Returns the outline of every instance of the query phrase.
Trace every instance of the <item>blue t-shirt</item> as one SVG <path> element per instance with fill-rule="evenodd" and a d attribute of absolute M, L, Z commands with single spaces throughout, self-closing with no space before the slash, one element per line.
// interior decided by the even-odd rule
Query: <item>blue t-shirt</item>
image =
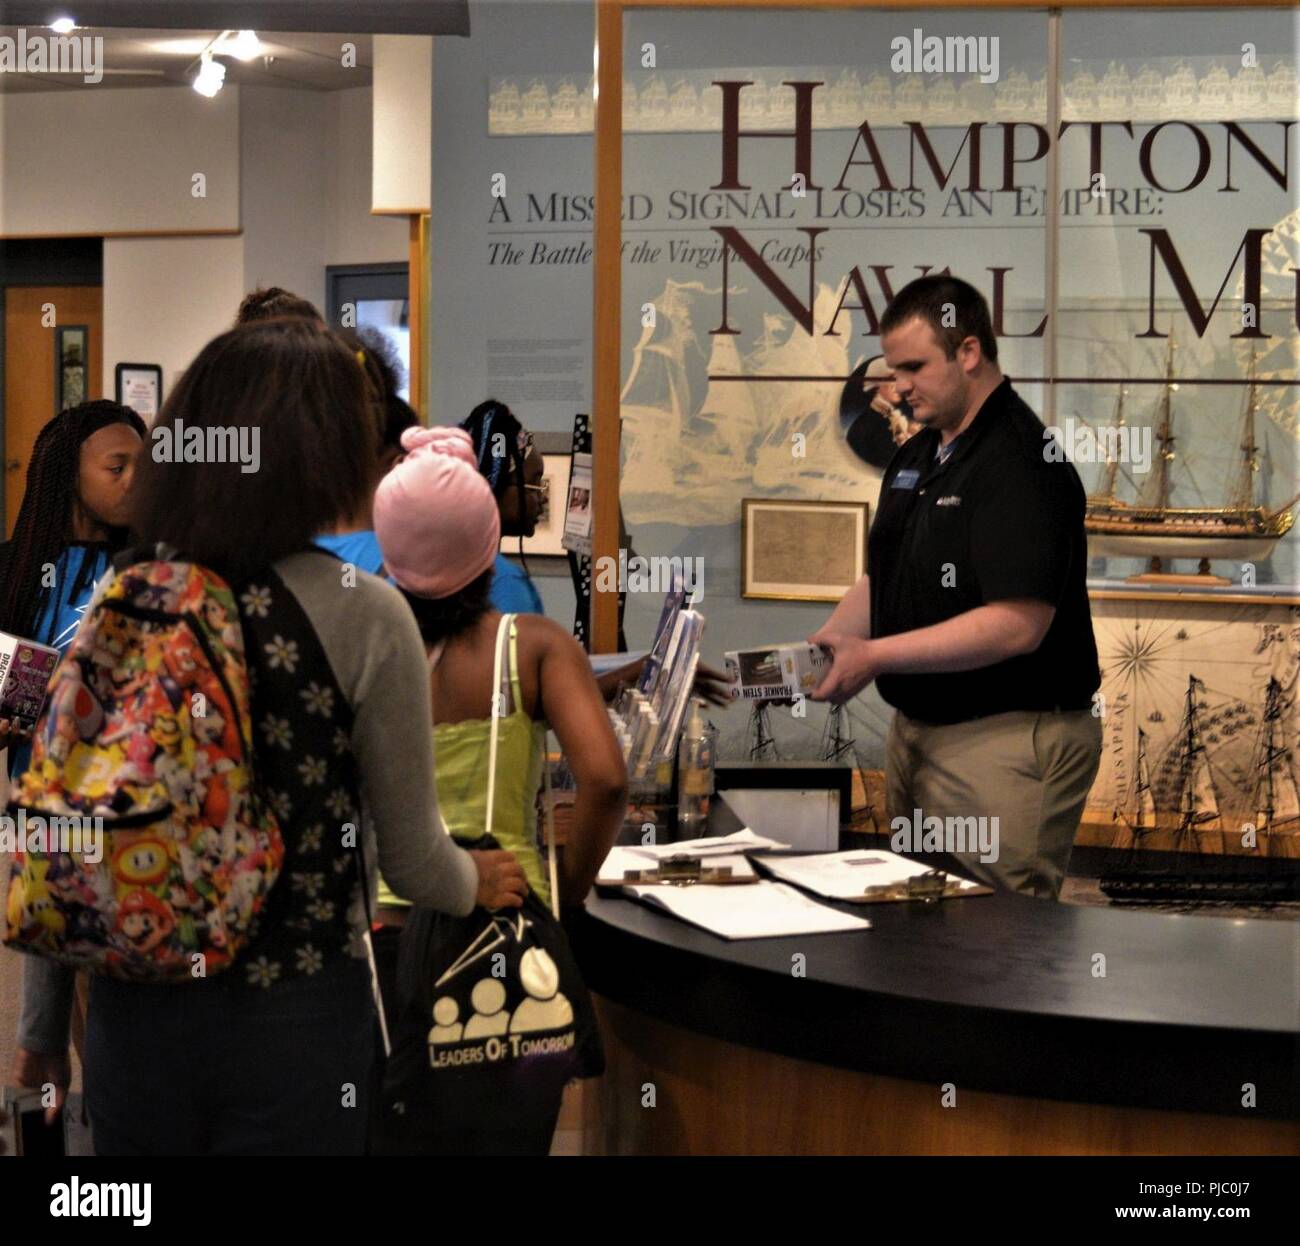
<path fill-rule="evenodd" d="M 54 585 L 35 626 L 27 638 L 58 649 L 62 655 L 72 642 L 94 590 L 94 586 L 109 570 L 111 561 L 108 552 L 101 544 L 71 544 L 63 550 L 55 564 Z M 27 742 L 9 750 L 9 772 L 12 777 L 26 770 L 30 759 L 31 745 Z"/>
<path fill-rule="evenodd" d="M 506 556 L 498 553 L 494 566 L 494 572 L 490 595 L 491 605 L 502 613 L 520 613 L 545 615 L 543 604 L 535 585 L 523 568 L 510 561 Z"/>
<path fill-rule="evenodd" d="M 314 543 L 333 554 L 343 561 L 371 574 L 379 574 L 383 564 L 383 556 L 375 533 L 372 529 L 353 532 L 317 536 Z"/>

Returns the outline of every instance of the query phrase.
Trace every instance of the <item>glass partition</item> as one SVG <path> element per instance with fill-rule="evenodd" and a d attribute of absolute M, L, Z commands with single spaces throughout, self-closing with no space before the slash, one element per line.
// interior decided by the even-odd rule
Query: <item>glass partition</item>
<path fill-rule="evenodd" d="M 1296 531 L 1285 523 L 1298 476 L 1296 12 L 1286 10 L 919 10 L 761 10 L 721 7 L 625 10 L 623 29 L 621 424 L 627 642 L 648 645 L 661 606 L 665 564 L 689 559 L 707 622 L 703 658 L 718 666 L 726 649 L 806 637 L 831 612 L 835 581 L 855 572 L 857 507 L 873 514 L 882 471 L 899 430 L 870 408 L 880 315 L 893 292 L 917 274 L 946 268 L 982 289 L 996 313 L 1001 366 L 1076 464 L 1088 492 L 1093 589 L 1152 593 L 1125 583 L 1159 556 L 1164 572 L 1208 572 L 1247 602 L 1230 621 L 1219 604 L 1202 608 L 1234 636 L 1221 653 L 1249 665 L 1265 626 L 1279 629 L 1271 651 L 1295 665 L 1300 633 L 1277 598 L 1297 593 Z M 591 3 L 473 4 L 471 39 L 436 41 L 429 384 L 433 419 L 452 423 L 489 394 L 511 403 L 529 427 L 565 446 L 577 412 L 591 412 L 594 184 Z M 822 755 L 833 727 L 823 707 L 773 717 L 775 751 L 790 758 Z M 866 764 L 879 766 L 886 709 L 870 690 L 841 725 Z M 565 563 L 539 556 L 533 565 L 549 614 L 568 624 L 575 599 Z M 720 716 L 722 757 L 748 755 L 755 725 L 739 709 Z M 1163 597 L 1157 612 L 1172 644 L 1193 608 Z M 745 563 L 745 501 L 764 535 Z M 1120 627 L 1097 602 L 1098 629 Z"/>
<path fill-rule="evenodd" d="M 1047 20 L 1045 12 L 637 10 L 625 16 L 623 95 L 622 505 L 635 553 L 650 560 L 686 559 L 702 586 L 706 661 L 719 666 L 725 650 L 801 639 L 824 622 L 843 586 L 862 572 L 855 508 L 873 515 L 883 469 L 895 447 L 889 420 L 864 403 L 880 365 L 879 317 L 895 291 L 924 272 L 948 270 L 982 289 L 994 312 L 1002 366 L 1031 405 L 1042 410 L 1045 331 Z M 739 707 L 717 717 L 724 756 L 749 756 L 764 728 L 773 737 L 763 756 L 815 757 L 852 737 L 862 757 L 877 765 L 888 710 L 871 690 L 849 706 L 836 742 L 822 705 L 771 712 L 762 728 Z M 659 604 L 654 594 L 631 594 L 626 629 L 633 644 L 653 628 Z"/>

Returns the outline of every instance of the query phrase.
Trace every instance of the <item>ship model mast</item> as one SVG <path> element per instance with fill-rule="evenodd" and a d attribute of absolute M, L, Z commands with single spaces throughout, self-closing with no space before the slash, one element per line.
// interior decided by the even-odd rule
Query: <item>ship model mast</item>
<path fill-rule="evenodd" d="M 1100 498 L 1112 504 L 1116 503 L 1119 471 L 1119 458 L 1118 447 L 1123 441 L 1122 431 L 1125 426 L 1124 409 L 1125 390 L 1121 384 L 1118 393 L 1115 412 L 1116 437 L 1110 448 L 1115 452 L 1109 454 Z"/>
<path fill-rule="evenodd" d="M 1255 509 L 1255 476 L 1260 472 L 1259 449 L 1256 439 L 1256 428 L 1255 419 L 1258 406 L 1256 367 L 1256 354 L 1252 351 L 1249 378 L 1250 382 L 1247 401 L 1243 419 L 1240 448 L 1242 452 L 1242 458 L 1237 475 L 1237 481 L 1229 500 L 1229 508 L 1245 515 Z"/>
<path fill-rule="evenodd" d="M 1142 509 L 1160 513 L 1169 509 L 1171 483 L 1170 478 L 1170 466 L 1176 457 L 1173 424 L 1172 394 L 1178 387 L 1173 381 L 1173 355 L 1175 347 L 1171 336 L 1167 353 L 1165 384 L 1163 389 L 1159 411 L 1159 421 L 1154 433 L 1159 447 L 1155 456 L 1153 476 L 1146 487 L 1142 501 Z"/>

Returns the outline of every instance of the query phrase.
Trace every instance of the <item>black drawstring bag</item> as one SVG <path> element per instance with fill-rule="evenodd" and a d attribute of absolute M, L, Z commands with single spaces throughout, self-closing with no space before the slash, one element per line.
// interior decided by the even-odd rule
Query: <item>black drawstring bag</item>
<path fill-rule="evenodd" d="M 604 1055 L 594 1009 L 557 915 L 530 889 L 521 908 L 490 911 L 479 907 L 463 918 L 424 908 L 412 909 L 402 931 L 397 976 L 397 1015 L 392 1020 L 392 1049 L 383 1080 L 382 1125 L 376 1149 L 379 1154 L 546 1154 L 565 1086 L 571 1079 L 599 1076 L 604 1070 Z M 499 717 L 493 716 L 489 753 L 487 826 L 491 826 Z M 501 691 L 503 643 L 513 619 L 507 614 L 498 634 L 494 685 Z M 547 801 L 547 831 L 553 901 L 558 904 L 553 828 Z M 493 851 L 500 845 L 486 832 L 472 848 Z"/>
<path fill-rule="evenodd" d="M 604 1057 L 594 1010 L 561 926 L 539 897 L 530 891 L 522 908 L 490 912 L 480 908 L 464 919 L 423 908 L 413 910 L 403 930 L 398 967 L 399 1013 L 384 1082 L 382 1154 L 532 1153 L 549 1143 L 565 1085 L 574 1078 L 597 1076 L 604 1071 Z M 487 836 L 475 848 L 497 848 Z"/>

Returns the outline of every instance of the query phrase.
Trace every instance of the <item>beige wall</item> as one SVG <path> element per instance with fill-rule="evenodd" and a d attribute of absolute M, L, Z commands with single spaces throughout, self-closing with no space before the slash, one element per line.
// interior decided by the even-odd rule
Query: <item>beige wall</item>
<path fill-rule="evenodd" d="M 331 93 L 277 88 L 244 88 L 241 109 L 242 198 L 244 233 L 244 282 L 247 289 L 274 284 L 292 290 L 320 306 L 325 295 L 324 266 L 327 262 L 325 243 L 330 219 L 330 166 L 337 150 L 333 134 Z"/>
<path fill-rule="evenodd" d="M 163 367 L 164 398 L 170 392 L 181 372 L 209 339 L 229 326 L 244 290 L 242 237 L 219 237 L 106 239 L 104 245 L 104 392 L 112 395 L 116 362 L 158 363 Z"/>
<path fill-rule="evenodd" d="M 21 92 L 0 94 L 0 234 L 14 236 L 235 229 L 239 228 L 239 89 L 232 86 L 210 101 L 190 90 L 169 88 Z M 195 173 L 206 179 L 204 197 L 193 195 Z"/>
<path fill-rule="evenodd" d="M 408 257 L 409 224 L 406 219 L 371 213 L 373 136 L 372 131 L 373 91 L 369 87 L 331 93 L 334 145 L 330 167 L 331 179 L 326 255 L 328 265 L 405 261 Z"/>
<path fill-rule="evenodd" d="M 106 238 L 104 249 L 104 386 L 111 395 L 117 362 L 154 362 L 163 366 L 165 394 L 202 344 L 231 324 L 243 293 L 257 286 L 281 285 L 324 307 L 326 265 L 402 261 L 408 259 L 408 221 L 371 213 L 372 91 L 368 86 L 340 92 L 231 87 L 210 100 L 178 88 L 0 95 L 0 235 L 138 232 L 140 237 Z M 161 237 L 148 234 L 220 227 L 242 229 L 238 234 Z M 207 175 L 207 199 L 190 197 L 191 176 L 198 171 Z"/>

